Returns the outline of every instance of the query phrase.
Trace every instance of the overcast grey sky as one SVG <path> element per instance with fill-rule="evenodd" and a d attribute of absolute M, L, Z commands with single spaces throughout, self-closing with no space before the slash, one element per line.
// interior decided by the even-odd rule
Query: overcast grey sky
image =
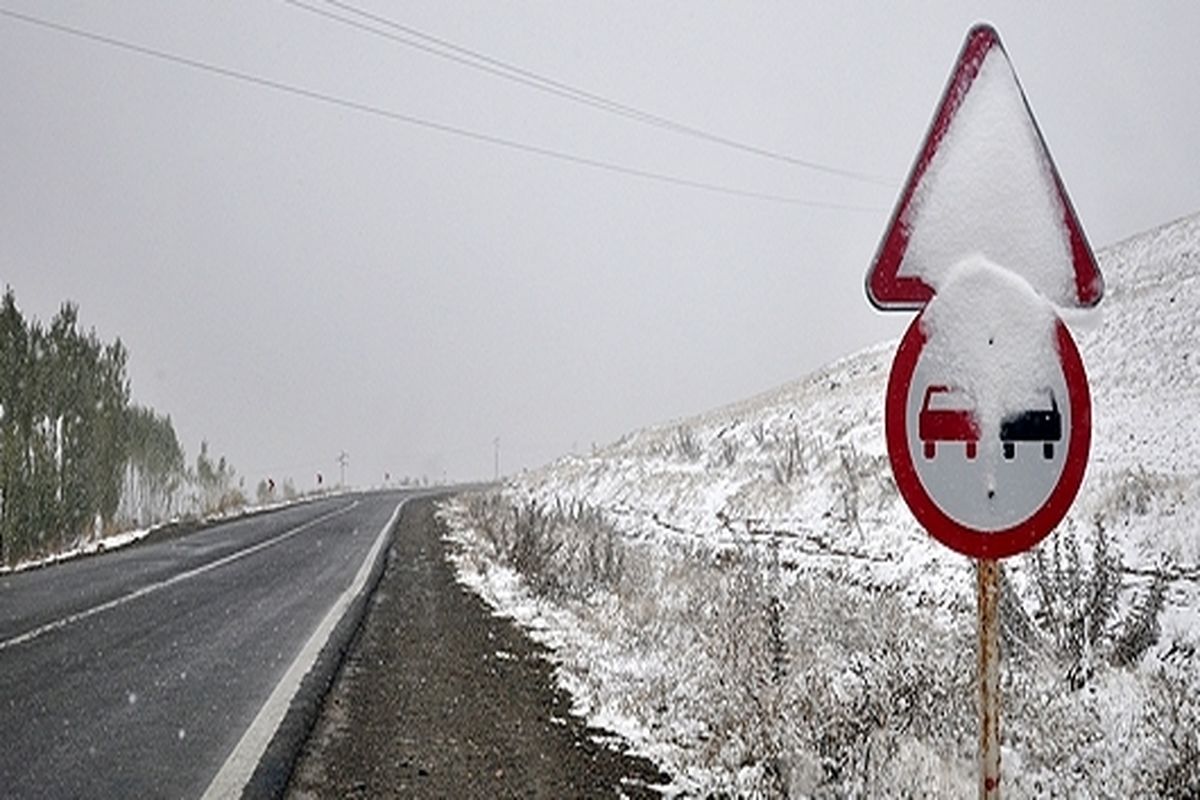
<path fill-rule="evenodd" d="M 254 484 L 267 474 L 309 488 L 317 471 L 336 476 L 338 451 L 350 451 L 349 480 L 364 485 L 391 474 L 490 478 L 497 436 L 505 471 L 535 466 L 641 427 L 748 397 L 902 330 L 909 316 L 874 313 L 863 295 L 862 280 L 968 27 L 985 19 L 1000 33 L 1088 235 L 1096 248 L 1200 209 L 1199 3 L 1021 3 L 407 2 L 345 0 L 363 10 L 556 81 L 722 137 L 882 181 L 857 180 L 756 155 L 580 104 L 333 21 L 279 0 L 136 2 L 0 2 L 4 9 L 352 103 L 623 168 L 815 203 L 785 203 L 682 186 L 514 149 L 202 71 L 0 15 L 0 279 L 13 287 L 25 312 L 47 322 L 63 299 L 78 302 L 84 324 L 128 344 L 134 399 L 171 415 L 191 459 L 203 437 Z M 319 0 L 303 2 L 349 17 Z"/>

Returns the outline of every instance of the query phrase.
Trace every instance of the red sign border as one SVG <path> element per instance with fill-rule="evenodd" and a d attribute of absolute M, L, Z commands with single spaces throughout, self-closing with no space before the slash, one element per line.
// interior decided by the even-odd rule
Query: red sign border
<path fill-rule="evenodd" d="M 978 24 L 970 30 L 945 89 L 918 156 L 911 169 L 865 281 L 866 294 L 872 305 L 881 310 L 921 308 L 932 299 L 935 290 L 918 277 L 899 275 L 900 266 L 908 246 L 910 231 L 907 220 L 914 195 L 955 116 L 973 84 L 988 53 L 995 47 L 1007 56 L 998 34 L 990 25 Z M 1062 222 L 1067 231 L 1075 275 L 1077 301 L 1081 307 L 1094 307 L 1102 298 L 1104 291 L 1103 277 L 1036 119 L 1018 79 L 1018 89 L 1053 179 L 1062 210 Z"/>
<path fill-rule="evenodd" d="M 1071 335 L 1061 319 L 1057 321 L 1057 348 L 1069 396 L 1071 424 L 1065 463 L 1056 485 L 1045 502 L 1026 520 L 1006 529 L 991 532 L 972 529 L 949 517 L 927 493 L 918 476 L 908 444 L 906 421 L 908 395 L 919 357 L 927 339 L 921 325 L 923 312 L 913 320 L 898 347 L 889 376 L 885 406 L 885 430 L 889 457 L 898 489 L 916 518 L 934 538 L 959 553 L 981 559 L 999 559 L 1026 551 L 1044 539 L 1066 515 L 1080 488 L 1087 466 L 1091 437 L 1091 399 L 1084 365 Z"/>

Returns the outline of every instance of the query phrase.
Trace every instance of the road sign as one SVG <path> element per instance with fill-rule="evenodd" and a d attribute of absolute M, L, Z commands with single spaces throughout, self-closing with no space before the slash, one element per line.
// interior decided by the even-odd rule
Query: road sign
<path fill-rule="evenodd" d="M 1091 307 L 1100 301 L 1104 286 L 1100 271 L 999 37 L 991 26 L 979 25 L 970 31 L 866 279 L 867 298 L 879 309 L 921 309 L 900 343 L 889 378 L 885 407 L 886 442 L 898 490 L 922 525 L 940 542 L 977 560 L 981 800 L 998 800 L 1000 791 L 999 700 L 999 559 L 1021 552 L 1041 541 L 1064 517 L 1081 485 L 1090 446 L 1091 405 L 1087 380 L 1078 350 L 1054 306 Z"/>
<path fill-rule="evenodd" d="M 1045 297 L 1059 306 L 1091 307 L 1101 300 L 1104 285 L 1096 261 L 1014 71 L 995 30 L 984 24 L 970 31 L 866 279 L 869 300 L 880 309 L 920 309 L 933 297 L 945 270 L 965 256 L 976 252 L 1022 276 Z"/>
<path fill-rule="evenodd" d="M 970 30 L 865 282 L 868 299 L 880 309 L 923 309 L 903 339 L 894 361 L 885 408 L 888 450 L 899 490 L 919 521 L 939 540 L 958 551 L 979 558 L 1001 558 L 1034 546 L 1061 520 L 1080 487 L 1090 444 L 1090 400 L 1084 368 L 1070 335 L 1053 310 L 1054 306 L 1093 306 L 1102 298 L 1103 278 L 999 37 L 989 25 Z"/>
<path fill-rule="evenodd" d="M 1056 319 L 1050 351 L 1057 362 L 1032 371 L 1046 377 L 1027 395 L 1033 400 L 1028 408 L 1011 409 L 1000 417 L 998 425 L 986 425 L 973 395 L 964 389 L 949 360 L 932 348 L 925 313 L 914 319 L 899 346 L 888 382 L 885 412 L 885 427 L 889 456 L 898 489 L 920 523 L 940 542 L 965 555 L 988 559 L 1004 558 L 1034 546 L 1062 520 L 1082 482 L 1090 445 L 1090 395 L 1082 360 L 1066 326 Z"/>

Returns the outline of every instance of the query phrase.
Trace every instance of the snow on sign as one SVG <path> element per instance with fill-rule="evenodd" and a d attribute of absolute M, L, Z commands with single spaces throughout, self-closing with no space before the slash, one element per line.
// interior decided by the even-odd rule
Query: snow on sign
<path fill-rule="evenodd" d="M 889 379 L 885 410 L 885 426 L 888 450 L 897 486 L 919 522 L 938 540 L 961 553 L 979 558 L 1000 558 L 1024 551 L 1041 540 L 1064 516 L 1081 485 L 1090 444 L 1090 396 L 1082 362 L 1069 332 L 1050 305 L 1022 279 L 979 256 L 956 265 L 942 289 L 909 327 L 899 346 Z"/>
<path fill-rule="evenodd" d="M 900 343 L 889 379 L 885 410 L 887 446 L 897 486 L 920 523 L 936 538 L 957 551 L 981 559 L 999 559 L 1028 549 L 1045 537 L 1064 516 L 1082 483 L 1090 445 L 1090 396 L 1082 360 L 1055 307 L 1096 305 L 1103 294 L 1103 279 L 996 32 L 986 25 L 971 30 L 867 278 L 867 296 L 879 309 L 922 309 Z"/>
<path fill-rule="evenodd" d="M 865 282 L 869 300 L 880 309 L 920 309 L 932 298 L 950 267 L 967 255 L 978 253 L 1025 278 L 1042 295 L 1057 305 L 1091 307 L 1100 301 L 1104 285 L 1094 257 L 1020 85 L 994 28 L 981 24 L 970 31 Z"/>

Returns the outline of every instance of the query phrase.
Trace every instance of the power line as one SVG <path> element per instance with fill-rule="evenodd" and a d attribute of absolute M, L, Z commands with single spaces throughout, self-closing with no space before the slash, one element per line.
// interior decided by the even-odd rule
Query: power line
<path fill-rule="evenodd" d="M 570 85 L 473 50 L 338 0 L 323 0 L 326 4 L 403 33 L 414 38 L 406 38 L 339 15 L 300 0 L 282 0 L 286 3 L 309 12 L 451 61 L 579 103 L 640 122 L 795 166 L 888 188 L 895 188 L 895 181 L 884 177 L 837 167 L 806 159 L 799 158 L 755 145 L 746 143 L 670 119 Z"/>
<path fill-rule="evenodd" d="M 366 103 L 348 99 L 138 44 L 113 37 L 7 9 L 0 8 L 0 15 L 40 27 L 105 45 L 291 95 L 471 140 L 557 160 L 634 177 L 726 195 L 814 208 L 853 212 L 878 213 L 886 209 L 820 201 L 742 189 L 660 173 L 571 153 L 413 116 Z"/>

